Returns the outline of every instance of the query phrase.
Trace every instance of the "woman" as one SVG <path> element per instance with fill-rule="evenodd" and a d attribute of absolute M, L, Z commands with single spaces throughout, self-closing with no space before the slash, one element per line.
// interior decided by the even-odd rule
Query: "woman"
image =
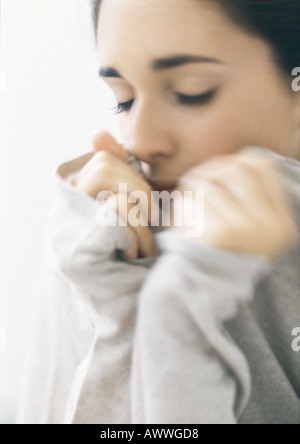
<path fill-rule="evenodd" d="M 299 354 L 292 349 L 293 331 L 300 323 L 299 247 L 300 197 L 300 95 L 292 89 L 292 69 L 299 65 L 300 43 L 300 5 L 298 0 L 164 0 L 105 0 L 93 2 L 100 61 L 100 75 L 112 89 L 116 97 L 123 146 L 103 131 L 94 138 L 94 152 L 62 165 L 58 170 L 59 193 L 48 227 L 48 260 L 30 343 L 19 420 L 23 422 L 90 423 L 300 423 Z M 195 197 L 187 199 L 185 192 L 205 191 L 205 226 L 197 235 L 187 236 L 188 223 L 176 226 L 174 219 L 181 205 L 174 205 L 169 227 L 153 227 L 149 218 L 150 193 L 161 190 L 178 192 L 174 203 L 182 200 L 186 212 L 194 209 Z M 135 226 L 127 217 L 134 204 L 126 202 L 129 193 L 142 190 L 149 199 L 141 204 L 141 213 L 146 223 Z M 117 212 L 126 223 L 114 226 L 107 222 L 107 215 L 113 218 Z M 96 198 L 102 191 L 112 192 L 105 205 Z M 126 192 L 120 192 L 120 183 L 127 185 Z M 133 160 L 125 144 L 141 163 Z M 194 234 L 201 224 L 196 220 Z"/>

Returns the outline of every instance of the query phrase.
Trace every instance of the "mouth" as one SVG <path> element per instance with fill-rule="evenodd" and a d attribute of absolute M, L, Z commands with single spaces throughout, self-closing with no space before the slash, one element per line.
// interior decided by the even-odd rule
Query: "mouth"
<path fill-rule="evenodd" d="M 157 174 L 157 171 L 153 171 L 153 169 L 148 167 L 150 166 L 146 164 L 145 163 L 146 167 L 143 170 L 143 175 L 145 180 L 149 183 L 153 190 L 154 191 L 163 192 L 161 191 L 166 191 L 170 193 L 176 189 L 178 184 L 177 185 L 177 180 L 172 178 L 167 179 L 167 178 L 162 176 L 162 174 Z"/>
<path fill-rule="evenodd" d="M 163 192 L 161 191 L 166 191 L 169 193 L 170 193 L 176 189 L 176 183 L 169 184 L 165 184 L 165 185 L 160 183 L 160 184 L 149 181 L 149 182 L 152 187 L 154 191 Z"/>
<path fill-rule="evenodd" d="M 165 191 L 169 193 L 170 195 L 174 190 L 175 192 L 176 187 L 174 184 L 173 186 L 161 187 L 156 187 L 155 186 L 154 191 L 161 192 Z"/>

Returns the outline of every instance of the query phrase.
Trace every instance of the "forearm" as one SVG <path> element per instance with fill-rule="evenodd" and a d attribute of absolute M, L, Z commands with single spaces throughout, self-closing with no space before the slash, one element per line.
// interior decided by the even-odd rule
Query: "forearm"
<path fill-rule="evenodd" d="M 129 239 L 126 227 L 111 227 L 98 225 L 100 204 L 91 198 L 65 183 L 61 183 L 62 189 L 48 223 L 48 251 L 52 268 L 68 283 L 70 290 L 70 297 L 80 301 L 93 325 L 94 333 L 87 352 L 82 359 L 72 382 L 65 419 L 66 423 L 119 423 L 130 421 L 130 395 L 129 391 L 130 367 L 134 329 L 137 295 L 145 279 L 148 268 L 139 265 L 137 260 L 133 266 L 130 262 L 121 260 L 116 251 L 126 249 Z"/>

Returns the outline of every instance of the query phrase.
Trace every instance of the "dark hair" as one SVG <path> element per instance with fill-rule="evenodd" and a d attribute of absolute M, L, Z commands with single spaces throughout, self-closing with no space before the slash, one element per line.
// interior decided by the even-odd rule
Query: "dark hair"
<path fill-rule="evenodd" d="M 294 67 L 300 66 L 300 0 L 212 0 L 221 5 L 221 6 L 234 21 L 248 31 L 259 36 L 269 43 L 273 49 L 279 66 L 286 72 L 290 74 Z M 92 0 L 92 14 L 95 31 L 97 30 L 100 5 L 102 0 Z"/>
<path fill-rule="evenodd" d="M 90 0 L 91 2 L 91 8 L 93 24 L 94 29 L 95 33 L 96 34 L 98 26 L 99 12 L 100 10 L 101 0 Z"/>

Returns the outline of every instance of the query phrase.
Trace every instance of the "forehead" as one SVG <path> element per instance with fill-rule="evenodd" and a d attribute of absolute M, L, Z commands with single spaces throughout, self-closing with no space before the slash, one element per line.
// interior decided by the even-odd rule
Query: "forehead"
<path fill-rule="evenodd" d="M 167 52 L 178 52 L 195 51 L 202 42 L 203 46 L 209 46 L 214 41 L 222 42 L 222 36 L 229 31 L 232 25 L 219 7 L 211 0 L 104 0 L 100 12 L 98 35 L 98 46 L 104 54 L 107 48 L 112 58 L 115 52 L 119 55 L 123 52 L 129 54 L 133 52 L 145 51 L 149 53 L 154 52 L 156 56 L 163 55 Z"/>
<path fill-rule="evenodd" d="M 103 0 L 100 12 L 98 34 L 98 42 L 100 65 L 113 67 L 130 76 L 134 71 L 144 75 L 150 60 L 178 54 L 191 54 L 211 58 L 215 58 L 235 67 L 248 64 L 252 59 L 269 57 L 269 49 L 258 37 L 249 34 L 231 20 L 220 6 L 214 0 Z"/>

